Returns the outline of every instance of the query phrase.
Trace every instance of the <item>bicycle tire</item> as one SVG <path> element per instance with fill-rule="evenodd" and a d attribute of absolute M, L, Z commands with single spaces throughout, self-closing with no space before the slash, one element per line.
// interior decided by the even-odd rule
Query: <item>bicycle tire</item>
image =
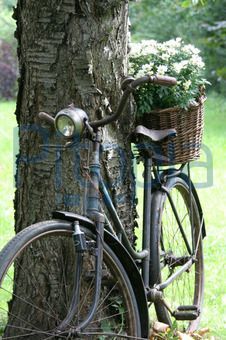
<path fill-rule="evenodd" d="M 57 328 L 67 314 L 67 310 L 70 303 L 71 292 L 74 286 L 70 282 L 76 269 L 72 270 L 74 263 L 74 248 L 72 235 L 73 231 L 71 222 L 54 220 L 35 224 L 25 229 L 15 236 L 3 249 L 0 254 L 0 320 L 2 333 L 2 339 L 30 339 L 37 340 L 66 338 L 70 339 L 79 338 L 71 330 L 81 323 L 89 311 L 89 307 L 91 304 L 94 278 L 93 257 L 92 252 L 87 253 L 82 270 L 81 290 L 79 295 L 80 301 L 77 315 L 75 315 L 68 328 L 56 333 Z M 139 337 L 141 333 L 139 316 L 136 299 L 129 279 L 121 263 L 109 246 L 104 243 L 103 272 L 100 301 L 94 318 L 81 335 L 81 338 L 94 339 Z M 81 226 L 81 230 L 84 231 L 88 240 L 95 242 L 95 235 L 88 229 Z"/>
<path fill-rule="evenodd" d="M 204 271 L 202 241 L 201 228 L 201 218 L 195 196 L 190 194 L 187 178 L 183 177 L 174 177 L 168 180 L 165 186 L 175 204 L 177 213 L 191 249 L 192 249 L 191 233 L 195 234 L 195 240 L 193 249 L 197 249 L 196 261 L 189 270 L 185 272 L 163 290 L 164 298 L 172 311 L 176 310 L 178 306 L 186 306 L 190 305 L 195 306 L 200 313 L 196 320 L 176 321 L 179 329 L 190 331 L 195 331 L 199 325 L 203 301 L 204 279 Z M 179 258 L 187 259 L 191 257 L 188 251 L 181 233 L 178 226 L 175 215 L 166 192 L 159 190 L 153 194 L 152 203 L 152 221 L 150 243 L 150 286 L 153 287 L 169 278 L 174 272 L 182 266 L 183 260 L 179 265 Z M 158 301 L 155 305 L 156 314 L 159 321 L 163 322 L 172 326 L 174 318 L 170 314 L 165 305 Z"/>

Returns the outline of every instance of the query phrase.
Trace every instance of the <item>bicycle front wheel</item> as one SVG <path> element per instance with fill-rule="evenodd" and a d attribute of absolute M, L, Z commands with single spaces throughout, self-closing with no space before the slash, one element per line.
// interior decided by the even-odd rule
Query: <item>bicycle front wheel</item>
<path fill-rule="evenodd" d="M 166 191 L 158 191 L 153 195 L 152 206 L 152 215 L 150 267 L 150 284 L 153 288 L 156 284 L 160 284 L 172 278 L 175 273 L 192 258 L 194 259 L 193 265 L 170 283 L 163 291 L 164 300 L 166 301 L 172 312 L 179 311 L 173 315 L 177 320 L 178 327 L 183 330 L 188 330 L 193 331 L 197 329 L 200 319 L 203 297 L 203 260 L 201 226 L 200 216 L 197 203 L 193 194 L 190 195 L 189 187 L 186 181 L 179 177 L 169 179 L 165 186 Z M 156 314 L 159 321 L 172 325 L 173 319 L 165 305 L 159 301 L 155 303 Z"/>
<path fill-rule="evenodd" d="M 81 227 L 81 230 L 85 232 L 87 241 L 89 241 L 92 249 L 84 253 L 77 300 L 78 304 L 75 314 L 65 326 L 74 293 L 76 269 L 76 253 L 72 235 L 73 231 L 70 222 L 54 221 L 46 221 L 27 228 L 13 238 L 0 254 L 0 334 L 3 339 L 30 339 L 34 340 L 47 339 L 76 339 L 80 338 L 95 339 L 140 337 L 140 322 L 136 300 L 128 277 L 120 262 L 112 250 L 104 243 L 101 291 L 99 302 L 94 318 L 80 336 L 73 331 L 86 317 L 90 310 L 94 295 L 95 267 L 95 235 L 88 229 Z M 64 330 L 60 325 L 64 324 Z"/>

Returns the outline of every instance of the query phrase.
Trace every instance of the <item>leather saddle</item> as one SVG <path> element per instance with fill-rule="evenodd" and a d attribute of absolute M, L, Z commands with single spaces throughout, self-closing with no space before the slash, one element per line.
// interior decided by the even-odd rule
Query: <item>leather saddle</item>
<path fill-rule="evenodd" d="M 151 157 L 155 159 L 161 163 L 169 163 L 171 159 L 163 155 L 161 148 L 161 142 L 168 139 L 168 140 L 173 138 L 177 136 L 176 130 L 175 129 L 171 129 L 157 130 L 146 128 L 146 127 L 142 125 L 138 125 L 132 134 L 132 142 L 135 143 L 138 150 L 141 154 L 147 157 Z"/>
<path fill-rule="evenodd" d="M 136 127 L 134 133 L 136 135 L 144 136 L 149 138 L 151 142 L 160 142 L 167 138 L 171 138 L 176 136 L 177 134 L 175 129 L 174 129 L 155 130 L 147 128 L 142 125 L 140 125 Z"/>

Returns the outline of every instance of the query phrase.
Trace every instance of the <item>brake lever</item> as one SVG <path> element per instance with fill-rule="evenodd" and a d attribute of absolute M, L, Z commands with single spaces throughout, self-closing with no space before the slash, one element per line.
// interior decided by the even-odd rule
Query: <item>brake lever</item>
<path fill-rule="evenodd" d="M 53 128 L 55 124 L 55 119 L 51 116 L 48 114 L 44 112 L 39 112 L 38 115 L 39 119 L 44 121 L 51 125 Z"/>

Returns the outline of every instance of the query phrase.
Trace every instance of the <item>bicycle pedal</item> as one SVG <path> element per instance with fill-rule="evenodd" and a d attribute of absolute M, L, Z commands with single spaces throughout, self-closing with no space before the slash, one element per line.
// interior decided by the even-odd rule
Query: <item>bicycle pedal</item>
<path fill-rule="evenodd" d="M 193 320 L 197 319 L 200 314 L 200 311 L 197 306 L 193 305 L 186 305 L 182 306 L 178 306 L 178 307 L 172 314 L 175 318 L 177 320 Z"/>

